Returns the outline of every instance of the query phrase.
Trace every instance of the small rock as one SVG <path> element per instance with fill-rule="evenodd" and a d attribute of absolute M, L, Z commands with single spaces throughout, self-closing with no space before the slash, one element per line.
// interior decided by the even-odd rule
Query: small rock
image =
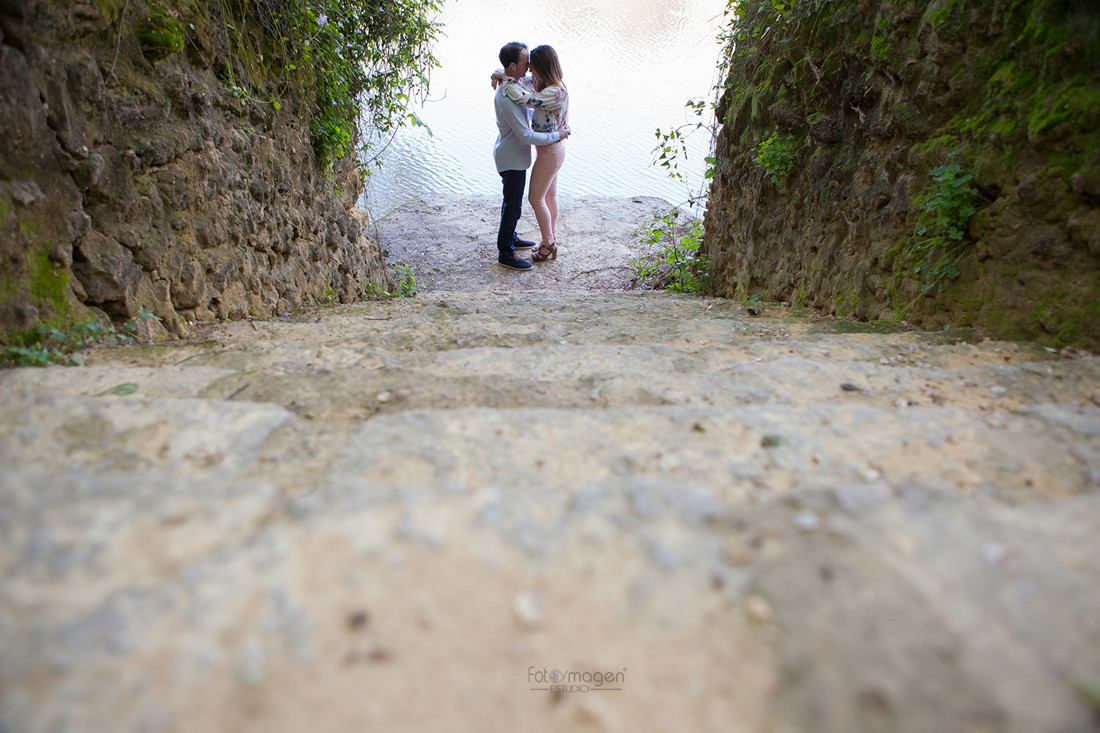
<path fill-rule="evenodd" d="M 614 729 L 609 711 L 597 700 L 591 698 L 591 696 L 585 695 L 583 700 L 579 703 L 574 713 L 574 720 L 587 728 L 592 728 L 598 731 L 610 731 Z"/>
<path fill-rule="evenodd" d="M 348 615 L 347 622 L 348 629 L 351 631 L 356 631 L 366 626 L 369 621 L 369 614 L 364 610 L 360 609 L 352 612 Z"/>
<path fill-rule="evenodd" d="M 32 180 L 13 182 L 10 189 L 12 197 L 16 202 L 25 207 L 32 205 L 32 204 L 46 196 L 36 182 Z"/>
<path fill-rule="evenodd" d="M 681 465 L 681 461 L 676 455 L 670 454 L 662 454 L 658 460 L 658 466 L 661 471 L 665 472 L 673 470 L 677 468 Z"/>
<path fill-rule="evenodd" d="M 351 665 L 366 661 L 373 662 L 385 662 L 390 661 L 393 657 L 392 652 L 387 648 L 373 641 L 367 641 L 360 644 L 348 651 L 343 660 L 344 664 Z"/>
<path fill-rule="evenodd" d="M 881 473 L 877 470 L 871 467 L 866 467 L 861 471 L 863 478 L 867 481 L 876 481 L 881 477 Z"/>
<path fill-rule="evenodd" d="M 311 493 L 301 496 L 288 499 L 285 504 L 285 510 L 288 516 L 294 519 L 299 520 L 304 519 L 320 508 L 320 501 L 316 495 Z"/>
<path fill-rule="evenodd" d="M 857 392 L 863 392 L 862 388 L 850 383 L 842 383 L 839 388 L 844 391 Z"/>
<path fill-rule="evenodd" d="M 1006 547 L 997 543 L 989 543 L 982 547 L 982 554 L 983 558 L 988 564 L 1003 568 L 1012 567 L 1019 563 L 1019 555 L 1015 550 Z"/>
<path fill-rule="evenodd" d="M 801 530 L 805 532 L 812 532 L 818 529 L 820 525 L 820 520 L 814 512 L 810 511 L 803 511 L 796 516 L 795 525 Z"/>
<path fill-rule="evenodd" d="M 392 398 L 392 394 L 388 391 L 383 391 L 377 395 L 376 399 L 380 404 L 384 404 L 389 402 Z"/>
<path fill-rule="evenodd" d="M 756 623 L 763 624 L 770 623 L 774 617 L 774 612 L 771 605 L 763 598 L 754 594 L 748 598 L 745 603 L 745 609 L 748 619 Z"/>
<path fill-rule="evenodd" d="M 746 566 L 752 564 L 754 557 L 752 550 L 748 547 L 739 543 L 727 544 L 723 549 L 722 554 L 722 559 L 727 565 L 735 567 Z"/>
<path fill-rule="evenodd" d="M 907 408 L 910 404 L 908 400 L 904 398 L 900 398 L 895 401 L 895 405 L 898 409 L 902 409 Z"/>
<path fill-rule="evenodd" d="M 533 630 L 538 628 L 542 622 L 542 598 L 537 594 L 528 592 L 517 595 L 513 601 L 512 608 L 515 619 L 522 627 Z"/>
<path fill-rule="evenodd" d="M 1000 397 L 1006 394 L 1006 388 L 999 386 L 992 386 L 990 392 L 995 397 Z"/>

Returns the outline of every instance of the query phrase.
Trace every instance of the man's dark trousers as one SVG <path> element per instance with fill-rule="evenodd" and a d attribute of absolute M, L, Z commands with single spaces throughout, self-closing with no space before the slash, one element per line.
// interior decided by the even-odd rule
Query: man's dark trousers
<path fill-rule="evenodd" d="M 526 180 L 526 170 L 508 170 L 499 173 L 502 179 L 503 200 L 497 244 L 499 258 L 507 258 L 515 255 L 516 228 L 521 214 L 522 202 Z"/>

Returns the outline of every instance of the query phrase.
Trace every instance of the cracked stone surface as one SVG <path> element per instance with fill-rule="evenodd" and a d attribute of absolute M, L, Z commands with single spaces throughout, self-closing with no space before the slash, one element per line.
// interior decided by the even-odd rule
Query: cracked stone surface
<path fill-rule="evenodd" d="M 506 278 L 485 291 L 439 290 L 426 275 L 419 297 L 310 309 L 279 321 L 220 323 L 190 341 L 93 350 L 87 367 L 0 371 L 0 731 L 666 731 L 1090 731 L 1097 727 L 1089 696 L 1100 666 L 1100 357 L 1054 353 L 1033 344 L 957 340 L 943 333 L 885 332 L 771 306 L 680 295 L 566 287 Z M 132 394 L 112 394 L 118 384 L 137 385 Z"/>

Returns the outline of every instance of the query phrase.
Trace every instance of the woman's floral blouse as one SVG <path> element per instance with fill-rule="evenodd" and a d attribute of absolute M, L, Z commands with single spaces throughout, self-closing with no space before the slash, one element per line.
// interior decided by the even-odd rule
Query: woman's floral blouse
<path fill-rule="evenodd" d="M 515 103 L 529 107 L 533 109 L 531 128 L 536 132 L 552 132 L 568 126 L 568 109 L 569 103 L 567 89 L 554 85 L 548 86 L 540 92 L 534 89 L 532 78 L 526 76 L 517 81 L 510 78 L 505 78 L 503 84 L 504 93 Z"/>

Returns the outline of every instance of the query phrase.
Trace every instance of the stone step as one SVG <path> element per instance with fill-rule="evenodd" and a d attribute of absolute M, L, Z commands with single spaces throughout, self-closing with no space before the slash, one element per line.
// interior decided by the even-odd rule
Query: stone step
<path fill-rule="evenodd" d="M 472 717 L 490 694 L 505 716 L 525 719 L 534 699 L 529 669 L 624 672 L 619 690 L 630 704 L 589 703 L 583 714 L 638 730 L 648 722 L 673 725 L 701 705 L 748 725 L 774 716 L 769 697 L 781 685 L 788 710 L 811 710 L 831 688 L 832 729 L 863 730 L 866 700 L 887 707 L 891 720 L 942 723 L 971 718 L 1010 721 L 1005 730 L 1071 729 L 1082 720 L 1064 672 L 1075 669 L 1078 644 L 1100 638 L 1091 610 L 1100 605 L 1093 569 L 1100 549 L 1097 410 L 1047 407 L 1019 411 L 997 425 L 967 411 L 917 409 L 899 413 L 862 407 L 641 408 L 630 410 L 488 410 L 412 411 L 375 418 L 354 431 L 314 483 L 287 495 L 275 475 L 294 455 L 264 469 L 265 443 L 297 418 L 272 406 L 193 400 L 132 401 L 36 396 L 6 410 L 0 448 L 4 582 L 0 592 L 7 651 L 0 660 L 0 682 L 62 677 L 71 695 L 50 704 L 30 694 L 19 727 L 37 728 L 66 715 L 109 710 L 119 730 L 148 724 L 150 698 L 137 694 L 151 669 L 166 682 L 155 695 L 162 725 L 185 725 L 226 709 L 223 698 L 201 690 L 246 688 L 266 703 L 248 726 L 289 731 L 302 724 L 273 691 L 295 686 L 350 719 L 403 731 L 405 718 L 383 702 L 413 680 L 437 690 L 435 706 Z M 458 681 L 488 653 L 511 662 L 469 690 Z M 967 692 L 930 712 L 928 677 Z M 713 648 L 703 667 L 678 665 L 673 649 Z M 663 690 L 680 692 L 658 707 L 644 703 Z M 371 690 L 366 699 L 342 692 L 353 682 Z M 532 730 L 551 730 L 545 717 L 531 719 Z M 97 420 L 78 431 L 82 409 Z"/>
<path fill-rule="evenodd" d="M 898 409 L 914 406 L 946 406 L 976 411 L 1009 412 L 1028 405 L 1100 403 L 1100 358 L 981 364 L 949 368 L 868 360 L 780 356 L 761 362 L 719 347 L 704 346 L 690 352 L 662 346 L 536 346 L 505 349 L 483 347 L 424 353 L 357 351 L 338 357 L 314 346 L 286 347 L 277 361 L 232 354 L 233 368 L 187 364 L 162 367 L 93 366 L 83 369 L 12 370 L 0 375 L 0 383 L 22 393 L 96 395 L 115 400 L 186 396 L 276 403 L 308 419 L 358 422 L 374 415 L 413 409 L 451 409 L 472 406 L 503 407 L 624 407 L 686 404 L 734 407 L 747 404 L 812 405 L 859 405 Z M 137 390 L 129 397 L 104 394 L 123 383 Z"/>
<path fill-rule="evenodd" d="M 830 321 L 794 318 L 786 308 L 662 295 L 528 293 L 520 295 L 447 294 L 309 310 L 278 322 L 217 324 L 202 342 L 93 350 L 84 369 L 4 370 L 0 379 L 0 730 L 394 730 L 430 730 L 446 717 L 460 730 L 800 730 L 857 732 L 879 730 L 1088 730 L 1090 714 L 1075 686 L 1100 671 L 1100 585 L 1095 582 L 1100 539 L 1100 358 L 1065 358 L 1029 344 L 957 342 L 939 333 L 839 333 Z M 554 680 L 589 682 L 597 691 L 547 691 Z M 424 711 L 392 703 L 428 697 Z M 607 673 L 616 685 L 594 685 L 596 671 Z"/>
<path fill-rule="evenodd" d="M 945 407 L 894 409 L 854 404 L 799 406 L 578 408 L 409 410 L 375 417 L 358 425 L 317 426 L 274 404 L 194 399 L 117 399 L 98 397 L 26 395 L 6 398 L 0 408 L 0 464 L 25 473 L 78 470 L 106 475 L 139 473 L 192 477 L 214 483 L 247 476 L 262 478 L 295 490 L 284 482 L 298 455 L 285 442 L 297 436 L 308 449 L 308 435 L 321 435 L 329 457 L 323 469 L 310 479 L 311 485 L 358 480 L 382 491 L 401 491 L 424 484 L 445 492 L 469 492 L 485 486 L 536 486 L 562 493 L 595 479 L 651 474 L 700 485 L 741 498 L 763 498 L 799 487 L 807 490 L 841 481 L 885 480 L 996 496 L 1011 500 L 1040 500 L 1100 490 L 1100 408 L 1042 405 L 1005 413 L 985 414 Z"/>

